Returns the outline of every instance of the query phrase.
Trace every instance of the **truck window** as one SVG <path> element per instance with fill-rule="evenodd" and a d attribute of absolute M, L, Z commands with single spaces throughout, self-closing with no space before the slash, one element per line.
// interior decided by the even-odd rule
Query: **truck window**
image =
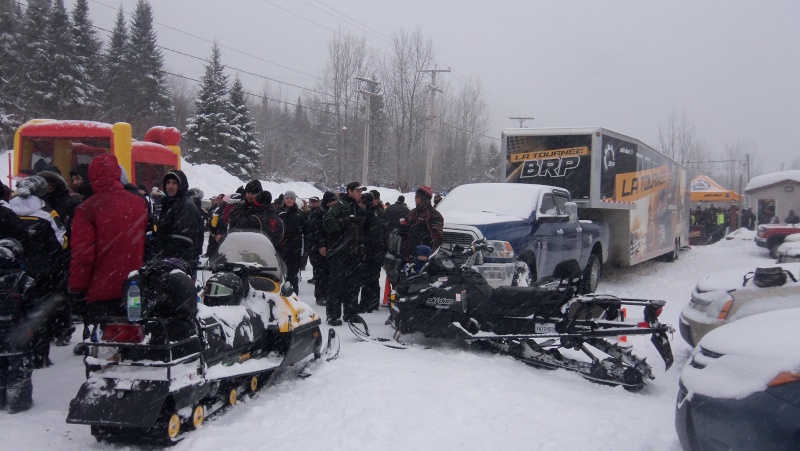
<path fill-rule="evenodd" d="M 565 204 L 569 201 L 569 197 L 559 193 L 555 193 L 554 197 L 555 199 L 555 204 L 560 215 L 567 215 Z"/>
<path fill-rule="evenodd" d="M 554 200 L 552 194 L 548 193 L 543 196 L 540 208 L 540 213 L 548 215 L 558 215 L 559 213 Z"/>

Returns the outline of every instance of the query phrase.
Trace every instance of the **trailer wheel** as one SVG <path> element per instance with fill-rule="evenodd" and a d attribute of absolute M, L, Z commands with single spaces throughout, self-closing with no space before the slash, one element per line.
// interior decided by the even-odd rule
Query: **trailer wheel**
<path fill-rule="evenodd" d="M 253 375 L 250 379 L 249 384 L 249 388 L 251 392 L 256 392 L 259 386 L 258 376 L 257 375 Z"/>
<path fill-rule="evenodd" d="M 198 429 L 204 422 L 205 416 L 205 410 L 202 405 L 198 405 L 193 408 L 191 419 L 189 423 L 190 429 L 194 430 Z"/>
<path fill-rule="evenodd" d="M 679 239 L 676 239 L 674 245 L 672 252 L 666 255 L 665 260 L 668 262 L 672 262 L 677 261 L 679 257 L 680 247 L 680 243 Z"/>
<path fill-rule="evenodd" d="M 583 294 L 592 293 L 596 291 L 599 282 L 600 272 L 600 261 L 596 254 L 591 254 L 588 261 L 582 277 L 579 283 L 579 292 Z"/>
<path fill-rule="evenodd" d="M 229 390 L 227 401 L 228 405 L 232 406 L 236 403 L 238 395 L 237 391 L 234 387 Z"/>

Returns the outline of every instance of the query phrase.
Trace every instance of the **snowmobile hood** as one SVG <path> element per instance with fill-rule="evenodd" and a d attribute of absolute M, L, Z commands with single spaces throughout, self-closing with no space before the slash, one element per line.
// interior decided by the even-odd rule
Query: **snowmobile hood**
<path fill-rule="evenodd" d="M 19 216 L 30 216 L 42 209 L 47 204 L 41 199 L 34 196 L 30 196 L 23 198 L 18 196 L 11 199 L 9 203 L 10 208 Z"/>
<path fill-rule="evenodd" d="M 124 189 L 120 181 L 121 171 L 117 159 L 114 155 L 106 154 L 101 154 L 94 158 L 89 166 L 89 179 L 91 182 L 92 190 L 97 193 Z"/>

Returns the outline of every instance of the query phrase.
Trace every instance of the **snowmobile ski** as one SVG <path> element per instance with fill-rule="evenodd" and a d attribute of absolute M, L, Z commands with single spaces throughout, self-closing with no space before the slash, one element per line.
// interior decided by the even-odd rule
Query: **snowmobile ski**
<path fill-rule="evenodd" d="M 350 330 L 359 341 L 377 344 L 394 349 L 407 349 L 415 345 L 404 343 L 385 337 L 375 337 L 370 335 L 368 327 L 365 321 L 360 316 L 354 321 L 350 321 L 347 323 Z M 359 324 L 363 326 L 363 329 L 359 328 Z"/>

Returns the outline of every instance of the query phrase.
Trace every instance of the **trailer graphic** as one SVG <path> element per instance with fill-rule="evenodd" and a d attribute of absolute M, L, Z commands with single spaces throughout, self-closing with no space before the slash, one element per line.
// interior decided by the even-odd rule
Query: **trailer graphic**
<path fill-rule="evenodd" d="M 611 236 L 610 260 L 620 266 L 632 265 L 663 255 L 670 259 L 677 258 L 681 246 L 688 244 L 689 193 L 687 173 L 684 167 L 638 140 L 598 127 L 577 128 L 509 129 L 503 130 L 502 143 L 506 156 L 506 182 L 547 185 L 565 188 L 571 192 L 572 198 L 580 207 L 580 218 L 605 222 L 609 225 Z"/>

